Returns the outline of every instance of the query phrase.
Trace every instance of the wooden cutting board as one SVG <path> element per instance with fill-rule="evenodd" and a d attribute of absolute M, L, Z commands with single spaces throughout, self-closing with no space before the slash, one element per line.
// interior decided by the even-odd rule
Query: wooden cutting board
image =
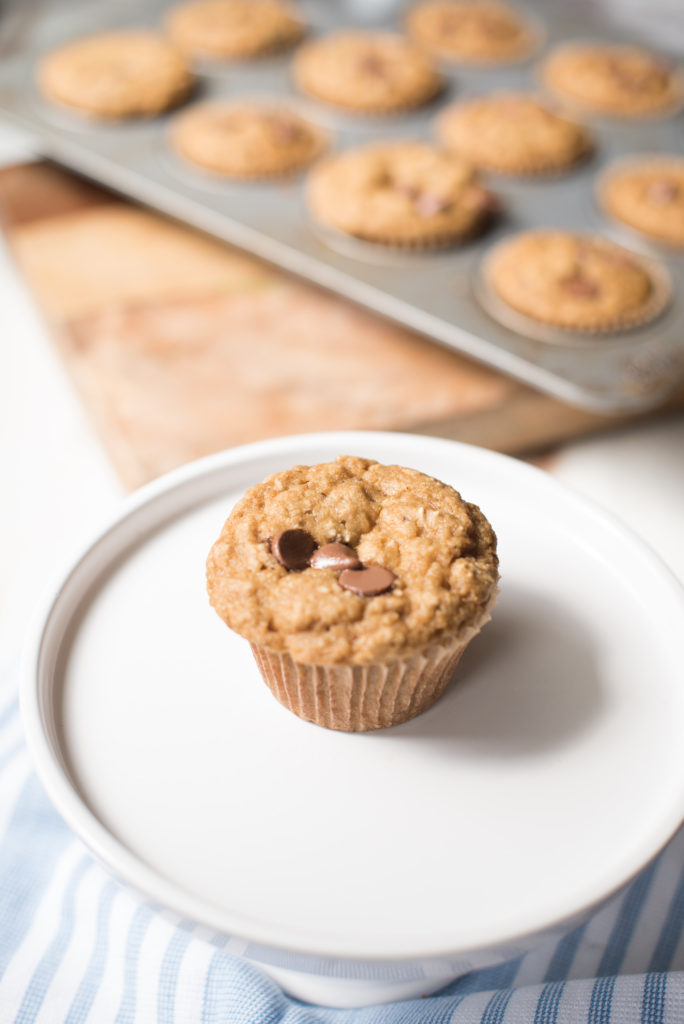
<path fill-rule="evenodd" d="M 41 161 L 0 170 L 0 209 L 10 245 L 51 327 L 65 363 L 126 486 L 132 488 L 181 463 L 224 447 L 288 433 L 349 428 L 407 430 L 451 437 L 510 452 L 537 449 L 569 437 L 615 424 L 618 420 L 573 409 L 244 254 L 152 212 L 134 206 L 52 164 Z"/>

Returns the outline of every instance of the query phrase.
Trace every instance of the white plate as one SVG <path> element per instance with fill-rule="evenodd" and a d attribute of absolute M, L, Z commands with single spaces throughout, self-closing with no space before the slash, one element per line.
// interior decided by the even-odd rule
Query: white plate
<path fill-rule="evenodd" d="M 318 956 L 385 959 L 438 957 L 489 947 L 556 925 L 595 904 L 627 881 L 663 846 L 684 816 L 684 692 L 681 655 L 684 609 L 682 590 L 655 556 L 621 526 L 541 472 L 510 458 L 453 442 L 398 434 L 344 433 L 287 438 L 234 449 L 175 471 L 130 498 L 117 519 L 84 553 L 51 597 L 33 636 L 24 683 L 23 701 L 29 739 L 42 779 L 64 817 L 98 856 L 129 883 L 182 914 L 249 941 Z M 279 705 L 261 681 L 246 643 L 228 630 L 209 607 L 204 590 L 204 559 L 233 503 L 251 483 L 292 464 L 325 461 L 340 453 L 358 454 L 418 468 L 449 483 L 483 508 L 499 535 L 503 587 L 492 621 L 470 647 L 447 694 L 426 715 L 394 729 L 358 736 L 328 731 L 300 721 Z"/>

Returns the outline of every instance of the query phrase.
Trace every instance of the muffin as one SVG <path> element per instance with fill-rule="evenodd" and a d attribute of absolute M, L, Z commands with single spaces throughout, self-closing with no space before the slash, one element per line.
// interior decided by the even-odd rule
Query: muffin
<path fill-rule="evenodd" d="M 296 171 L 311 163 L 325 147 L 326 134 L 286 107 L 246 101 L 203 103 L 177 117 L 172 127 L 171 142 L 176 152 L 192 163 L 225 177 L 247 179 L 280 176 Z"/>
<path fill-rule="evenodd" d="M 79 39 L 51 52 L 40 61 L 37 72 L 38 87 L 48 100 L 95 117 L 112 120 L 151 116 L 176 105 L 187 97 L 195 81 L 183 56 L 171 43 L 155 33 L 139 30 L 126 30 L 95 35 Z"/>
<path fill-rule="evenodd" d="M 465 647 L 488 620 L 497 590 L 498 570 L 495 535 L 479 508 L 463 500 L 454 489 L 413 469 L 383 465 L 368 459 L 342 455 L 334 462 L 311 466 L 297 466 L 276 474 L 249 490 L 233 509 L 207 559 L 207 585 L 211 605 L 230 628 L 248 640 L 265 681 L 281 704 L 305 720 L 342 731 L 363 731 L 396 725 L 425 711 L 444 690 Z"/>
<path fill-rule="evenodd" d="M 599 201 L 605 212 L 625 224 L 650 237 L 674 246 L 684 246 L 684 159 L 670 156 L 662 156 L 630 161 L 608 169 L 599 186 Z"/>
<path fill-rule="evenodd" d="M 307 198 L 313 217 L 324 227 L 338 230 L 359 238 L 388 245 L 418 248 L 439 248 L 457 243 L 481 230 L 499 207 L 496 198 L 479 184 L 473 166 L 460 157 L 424 143 L 406 142 L 375 143 L 326 158 L 309 175 Z"/>
<path fill-rule="evenodd" d="M 427 51 L 443 59 L 482 64 L 504 63 L 520 59 L 528 55 L 537 43 L 537 32 L 514 8 L 498 0 L 424 0 L 411 8 L 406 17 L 406 27 L 410 36 Z"/>
<path fill-rule="evenodd" d="M 542 71 L 544 82 L 554 91 L 579 103 L 591 111 L 621 117 L 640 117 L 672 111 L 681 101 L 681 82 L 674 68 L 662 58 L 641 47 L 589 43 L 565 45 L 554 51 L 544 64 Z"/>
<path fill-rule="evenodd" d="M 303 35 L 304 27 L 295 8 L 285 0 L 191 0 L 172 9 L 166 20 L 167 33 L 179 47 L 193 56 L 223 59 L 256 57 L 283 49 L 295 43 Z"/>
<path fill-rule="evenodd" d="M 484 270 L 485 280 L 496 296 L 512 309 L 536 321 L 575 331 L 609 331 L 627 328 L 651 319 L 662 309 L 666 298 L 665 280 L 644 259 L 605 239 L 553 230 L 523 232 L 501 243 L 489 254 Z"/>
<path fill-rule="evenodd" d="M 563 116 L 533 96 L 521 93 L 501 92 L 468 100 L 448 107 L 437 120 L 437 135 L 446 148 L 463 156 L 480 168 L 506 174 L 533 175 L 561 171 L 574 165 L 591 150 L 591 136 L 583 126 Z"/>
<path fill-rule="evenodd" d="M 400 35 L 359 31 L 340 31 L 308 43 L 298 50 L 293 63 L 293 77 L 298 88 L 309 95 L 332 105 L 364 113 L 390 113 L 421 106 L 433 98 L 443 87 L 442 79 L 424 54 Z"/>

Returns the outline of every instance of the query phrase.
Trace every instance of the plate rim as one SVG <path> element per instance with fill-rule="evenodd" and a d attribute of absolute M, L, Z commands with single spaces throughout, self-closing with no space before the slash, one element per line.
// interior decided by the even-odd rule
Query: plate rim
<path fill-rule="evenodd" d="M 305 930 L 270 925 L 215 906 L 183 889 L 148 865 L 111 832 L 90 809 L 58 756 L 56 738 L 51 735 L 45 688 L 42 684 L 42 661 L 48 628 L 68 583 L 94 548 L 141 510 L 165 496 L 231 467 L 244 466 L 257 459 L 328 446 L 344 451 L 379 444 L 459 451 L 466 457 L 480 459 L 531 478 L 581 508 L 584 514 L 598 520 L 641 555 L 641 559 L 672 593 L 673 605 L 679 603 L 684 625 L 684 588 L 659 555 L 618 517 L 543 470 L 505 454 L 458 441 L 426 435 L 384 431 L 334 431 L 290 435 L 229 448 L 185 464 L 159 477 L 123 498 L 105 520 L 67 560 L 48 585 L 28 631 L 22 659 L 20 687 L 20 707 L 27 745 L 39 778 L 62 818 L 100 862 L 123 882 L 160 907 L 240 939 L 292 953 L 343 960 L 394 963 L 455 957 L 523 942 L 532 936 L 559 930 L 586 915 L 620 891 L 659 854 L 684 821 L 684 776 L 682 782 L 681 805 L 638 847 L 642 853 L 637 864 L 630 863 L 613 885 L 593 893 L 566 913 L 530 927 L 519 927 L 467 946 L 424 945 L 412 948 L 410 942 L 396 942 L 396 948 L 365 947 L 363 938 L 354 942 L 311 935 Z"/>

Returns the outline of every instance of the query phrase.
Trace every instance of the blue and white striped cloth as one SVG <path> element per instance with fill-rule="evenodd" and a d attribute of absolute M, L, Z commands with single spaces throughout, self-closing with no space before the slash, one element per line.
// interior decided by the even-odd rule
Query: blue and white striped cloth
<path fill-rule="evenodd" d="M 174 922 L 131 894 L 98 865 L 55 813 L 32 770 L 22 736 L 15 691 L 16 672 L 0 672 L 0 1024 L 336 1024 L 649 1024 L 683 1024 L 684 1010 L 684 830 L 680 831 L 660 857 L 633 882 L 627 891 L 580 928 L 522 958 L 467 975 L 430 998 L 358 1010 L 328 1010 L 304 1005 L 286 996 L 259 970 L 227 952 L 222 937 L 178 919 Z"/>

